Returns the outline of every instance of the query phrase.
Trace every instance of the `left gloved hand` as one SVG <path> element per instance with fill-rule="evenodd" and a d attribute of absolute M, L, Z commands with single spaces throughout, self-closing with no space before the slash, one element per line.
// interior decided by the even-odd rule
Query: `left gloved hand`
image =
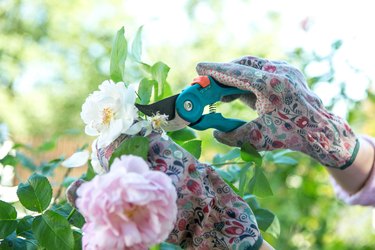
<path fill-rule="evenodd" d="M 209 165 L 201 163 L 185 150 L 168 138 L 163 138 L 157 133 L 153 133 L 149 136 L 150 140 L 150 147 L 148 157 L 148 161 L 151 169 L 166 173 L 172 180 L 175 186 L 178 197 L 177 203 L 178 207 L 178 217 L 173 230 L 166 241 L 179 245 L 185 249 L 259 249 L 263 242 L 262 238 L 252 211 L 243 199 L 234 193 L 234 191 L 229 187 Z M 99 159 L 103 167 L 107 168 L 108 160 L 112 153 L 127 137 L 122 135 L 114 142 L 104 149 L 99 149 Z"/>

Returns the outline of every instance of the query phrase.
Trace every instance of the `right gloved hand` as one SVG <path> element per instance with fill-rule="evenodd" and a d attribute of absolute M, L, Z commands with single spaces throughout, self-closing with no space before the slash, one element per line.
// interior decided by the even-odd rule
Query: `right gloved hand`
<path fill-rule="evenodd" d="M 305 153 L 314 158 L 324 165 L 330 167 L 344 169 L 352 164 L 357 154 L 359 145 L 357 138 L 345 120 L 327 111 L 319 98 L 308 87 L 304 77 L 300 71 L 284 62 L 279 62 L 248 56 L 233 61 L 229 63 L 198 63 L 197 68 L 198 75 L 208 75 L 225 85 L 251 91 L 251 94 L 238 97 L 258 112 L 259 117 L 233 131 L 226 133 L 215 131 L 214 136 L 218 141 L 231 146 L 240 146 L 245 142 L 249 142 L 261 151 L 266 151 L 281 148 L 287 148 Z M 238 96 L 228 98 L 233 99 Z"/>

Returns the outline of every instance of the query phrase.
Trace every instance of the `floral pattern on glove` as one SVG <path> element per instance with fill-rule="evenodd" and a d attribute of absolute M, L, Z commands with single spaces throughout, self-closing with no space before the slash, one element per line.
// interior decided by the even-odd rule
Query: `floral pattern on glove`
<path fill-rule="evenodd" d="M 327 111 L 324 107 L 319 97 L 309 89 L 302 73 L 297 69 L 284 62 L 272 61 L 255 57 L 248 56 L 228 63 L 198 63 L 197 68 L 198 75 L 210 75 L 222 84 L 250 91 L 252 95 L 241 95 L 240 99 L 247 103 L 258 112 L 259 117 L 235 130 L 228 133 L 215 131 L 214 135 L 217 140 L 231 146 L 240 146 L 245 142 L 249 142 L 262 152 L 282 148 L 286 148 L 302 152 L 309 155 L 328 167 L 344 169 L 352 164 L 358 151 L 359 143 L 355 135 L 345 120 Z"/>
<path fill-rule="evenodd" d="M 200 163 L 189 153 L 168 138 L 162 137 L 158 133 L 153 133 L 149 136 L 150 140 L 150 149 L 148 157 L 148 161 L 150 165 L 150 169 L 166 173 L 171 179 L 176 188 L 177 196 L 178 213 L 176 223 L 167 240 L 169 242 L 180 246 L 185 249 L 207 250 L 212 249 L 259 249 L 263 241 L 254 216 L 250 208 L 242 198 L 235 194 L 233 190 L 229 187 L 209 165 Z M 99 149 L 99 159 L 105 168 L 112 153 L 127 137 L 123 135 L 105 149 Z"/>

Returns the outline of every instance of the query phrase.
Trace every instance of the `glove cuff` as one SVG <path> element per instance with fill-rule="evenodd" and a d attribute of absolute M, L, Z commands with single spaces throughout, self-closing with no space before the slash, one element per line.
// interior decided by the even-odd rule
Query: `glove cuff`
<path fill-rule="evenodd" d="M 307 136 L 307 138 L 310 142 L 308 151 L 311 156 L 327 167 L 329 167 L 343 170 L 352 165 L 358 153 L 360 144 L 358 139 L 350 127 L 345 120 L 337 116 L 327 113 L 330 115 L 319 125 L 317 133 Z"/>
<path fill-rule="evenodd" d="M 355 140 L 355 145 L 352 152 L 351 153 L 351 157 L 349 153 L 350 158 L 348 158 L 348 159 L 345 163 L 345 164 L 339 167 L 338 168 L 342 170 L 345 169 L 353 164 L 354 160 L 355 160 L 359 150 L 360 144 L 359 140 L 358 139 L 357 137 Z"/>

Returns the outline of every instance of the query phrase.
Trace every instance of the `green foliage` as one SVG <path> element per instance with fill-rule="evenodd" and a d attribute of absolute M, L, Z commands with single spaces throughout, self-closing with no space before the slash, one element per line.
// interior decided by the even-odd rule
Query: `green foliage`
<path fill-rule="evenodd" d="M 186 127 L 180 130 L 166 133 L 170 136 L 170 138 L 190 153 L 196 158 L 199 159 L 201 155 L 202 151 L 202 142 L 203 141 L 195 139 L 197 138 L 197 134 L 191 129 Z"/>
<path fill-rule="evenodd" d="M 154 99 L 157 100 L 164 99 L 162 98 L 168 97 L 172 94 L 171 89 L 169 85 L 166 80 L 170 69 L 167 65 L 162 62 L 156 62 L 151 68 L 151 74 L 153 79 L 156 80 L 157 84 L 155 82 L 154 87 Z"/>
<path fill-rule="evenodd" d="M 189 152 L 197 159 L 199 159 L 201 155 L 201 147 L 202 143 L 201 140 L 191 140 L 182 144 L 181 146 Z"/>
<path fill-rule="evenodd" d="M 25 217 L 19 220 L 18 225 L 16 230 L 16 234 L 19 236 L 23 237 L 26 239 L 34 239 L 34 237 L 32 231 L 32 223 L 34 219 L 34 217 L 32 216 L 25 216 Z"/>
<path fill-rule="evenodd" d="M 2 241 L 0 243 L 0 249 L 3 250 L 15 250 L 13 249 L 22 250 L 35 250 L 40 249 L 40 247 L 35 239 L 22 238 L 18 237 L 17 236 L 15 233 L 13 233 L 7 237 Z"/>
<path fill-rule="evenodd" d="M 184 128 L 180 130 L 169 132 L 167 134 L 169 137 L 175 141 L 183 142 L 186 141 L 192 140 L 196 138 L 197 136 L 197 135 L 194 130 L 191 129 L 187 127 Z"/>
<path fill-rule="evenodd" d="M 0 200 L 0 238 L 5 238 L 15 230 L 17 226 L 17 222 L 16 217 L 17 219 L 17 213 L 14 207 L 11 205 L 5 202 Z"/>
<path fill-rule="evenodd" d="M 262 166 L 262 157 L 257 151 L 254 146 L 247 142 L 243 144 L 241 148 L 241 159 L 247 162 L 254 162 L 255 165 L 259 167 Z"/>
<path fill-rule="evenodd" d="M 17 191 L 18 198 L 24 207 L 32 211 L 39 212 L 43 212 L 49 205 L 51 201 L 52 197 L 52 188 L 48 180 L 45 176 L 37 174 L 33 174 L 27 181 L 27 183 L 23 183 L 19 184 Z"/>
<path fill-rule="evenodd" d="M 130 138 L 129 138 L 122 143 L 113 153 L 110 160 L 110 165 L 114 160 L 115 159 L 121 157 L 121 155 L 133 155 L 141 157 L 146 160 L 147 160 L 147 156 L 149 149 L 149 139 L 145 137 L 139 136 L 135 136 Z"/>
<path fill-rule="evenodd" d="M 110 78 L 115 82 L 119 82 L 124 80 L 125 63 L 127 55 L 127 42 L 124 36 L 124 27 L 123 27 L 117 32 L 112 48 L 110 64 Z"/>
<path fill-rule="evenodd" d="M 253 210 L 254 214 L 256 217 L 257 222 L 260 229 L 276 238 L 278 238 L 280 234 L 280 223 L 276 215 L 274 214 L 270 211 L 266 209 L 262 208 L 257 208 Z"/>
<path fill-rule="evenodd" d="M 153 86 L 157 84 L 158 83 L 154 80 L 152 80 L 145 78 L 143 78 L 140 82 L 138 90 L 138 94 L 139 98 L 138 100 L 140 104 L 148 104 L 150 101 L 152 93 Z"/>
<path fill-rule="evenodd" d="M 95 177 L 96 173 L 95 173 L 91 163 L 89 160 L 88 165 L 88 167 L 86 172 L 82 177 L 83 180 L 88 181 L 92 180 Z"/>
<path fill-rule="evenodd" d="M 82 248 L 82 235 L 79 231 L 73 230 L 74 244 L 74 250 L 81 250 Z"/>
<path fill-rule="evenodd" d="M 256 166 L 254 170 L 254 175 L 248 184 L 249 193 L 251 193 L 259 197 L 265 197 L 273 195 L 271 187 L 269 182 L 264 173 L 264 172 L 261 167 L 257 166 Z"/>
<path fill-rule="evenodd" d="M 73 237 L 71 226 L 82 227 L 84 220 L 81 214 L 74 216 L 64 216 L 67 210 L 71 212 L 72 208 L 67 204 L 60 205 L 52 207 L 52 210 L 46 210 L 50 204 L 52 196 L 52 188 L 47 178 L 38 174 L 33 174 L 26 183 L 19 184 L 17 194 L 22 205 L 26 208 L 32 211 L 43 213 L 35 216 L 28 215 L 18 220 L 16 209 L 6 202 L 0 201 L 0 238 L 5 239 L 0 242 L 0 249 L 39 249 L 41 247 L 48 249 L 74 249 L 75 244 L 82 245 L 79 241 L 82 238 L 77 236 Z"/>
<path fill-rule="evenodd" d="M 137 62 L 141 63 L 142 47 L 142 34 L 143 26 L 140 26 L 137 31 L 136 35 L 132 43 L 132 47 L 131 54 L 136 62 Z"/>
<path fill-rule="evenodd" d="M 59 214 L 68 220 L 71 225 L 73 225 L 73 226 L 81 229 L 83 226 L 85 222 L 85 220 L 83 216 L 73 208 L 70 204 L 64 202 L 59 204 L 54 204 L 51 208 L 51 210 Z"/>
<path fill-rule="evenodd" d="M 57 213 L 50 210 L 41 215 L 36 217 L 33 222 L 32 227 L 35 237 L 41 245 L 47 249 L 74 249 L 74 239 L 72 230 L 70 227 L 70 225 L 64 217 Z"/>

